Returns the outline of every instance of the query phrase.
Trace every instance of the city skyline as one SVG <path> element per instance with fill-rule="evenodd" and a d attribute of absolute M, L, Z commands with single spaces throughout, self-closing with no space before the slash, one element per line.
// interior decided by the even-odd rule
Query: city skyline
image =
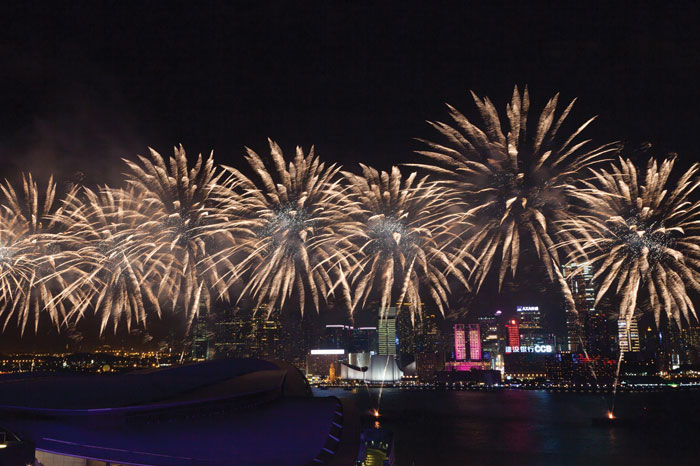
<path fill-rule="evenodd" d="M 519 464 L 696 464 L 700 448 L 695 438 L 700 422 L 700 161 L 695 134 L 700 123 L 698 5 L 685 2 L 556 3 L 270 0 L 233 2 L 78 0 L 53 3 L 29 0 L 6 5 L 0 35 L 0 376 L 0 466 L 210 465 L 443 466 Z"/>

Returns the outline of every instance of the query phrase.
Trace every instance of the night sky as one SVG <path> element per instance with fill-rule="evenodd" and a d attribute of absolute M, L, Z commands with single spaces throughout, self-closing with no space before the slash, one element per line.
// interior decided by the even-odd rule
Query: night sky
<path fill-rule="evenodd" d="M 539 111 L 550 96 L 560 90 L 564 100 L 580 97 L 569 119 L 581 123 L 594 114 L 600 117 L 586 133 L 596 142 L 623 141 L 628 155 L 662 155 L 675 151 L 686 166 L 698 158 L 700 42 L 694 26 L 697 11 L 687 3 L 616 2 L 614 9 L 581 4 L 565 9 L 557 2 L 524 2 L 520 7 L 510 2 L 468 2 L 412 4 L 408 2 L 86 2 L 22 2 L 4 9 L 0 34 L 0 176 L 15 180 L 21 171 L 31 171 L 44 179 L 52 172 L 63 182 L 79 180 L 91 186 L 103 183 L 118 184 L 124 169 L 121 158 L 146 153 L 148 145 L 167 155 L 178 142 L 192 154 L 213 150 L 216 162 L 241 166 L 244 145 L 265 154 L 268 136 L 279 142 L 286 153 L 314 144 L 321 157 L 353 169 L 359 161 L 382 168 L 419 159 L 413 152 L 421 146 L 412 138 L 436 136 L 424 121 L 446 119 L 445 102 L 450 102 L 469 116 L 475 116 L 469 90 L 491 97 L 502 111 L 514 85 L 529 85 L 534 111 Z M 512 307 L 518 301 L 538 299 L 540 285 L 519 291 L 511 285 L 510 292 L 496 298 L 494 287 L 487 287 L 474 306 L 482 308 Z"/>

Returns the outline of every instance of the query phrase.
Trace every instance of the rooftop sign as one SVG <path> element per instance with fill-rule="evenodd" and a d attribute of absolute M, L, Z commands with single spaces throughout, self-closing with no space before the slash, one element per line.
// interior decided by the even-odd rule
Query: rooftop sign
<path fill-rule="evenodd" d="M 340 355 L 345 354 L 345 350 L 343 349 L 312 349 L 309 354 L 316 355 Z"/>
<path fill-rule="evenodd" d="M 532 346 L 505 346 L 505 354 L 516 353 L 552 353 L 553 351 L 552 345 L 536 345 Z"/>

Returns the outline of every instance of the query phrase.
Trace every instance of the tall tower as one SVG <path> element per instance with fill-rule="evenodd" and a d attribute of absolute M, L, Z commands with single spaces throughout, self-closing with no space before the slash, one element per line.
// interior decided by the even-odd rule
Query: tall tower
<path fill-rule="evenodd" d="M 641 350 L 639 333 L 637 320 L 631 319 L 630 318 L 629 325 L 626 319 L 623 318 L 618 320 L 618 335 L 620 352 L 638 352 Z"/>
<path fill-rule="evenodd" d="M 464 324 L 457 324 L 454 326 L 455 358 L 458 361 L 466 361 L 466 349 L 465 328 Z"/>
<path fill-rule="evenodd" d="M 441 337 L 436 312 L 434 311 L 426 311 L 418 325 L 418 329 L 416 337 L 416 348 L 417 352 L 434 352 L 442 350 Z"/>
<path fill-rule="evenodd" d="M 210 355 L 209 338 L 209 332 L 206 318 L 202 317 L 199 317 L 194 319 L 191 331 L 192 339 L 192 359 L 198 361 L 203 361 L 209 359 Z"/>
<path fill-rule="evenodd" d="M 482 356 L 481 341 L 480 328 L 478 324 L 468 324 L 469 334 L 470 360 L 481 360 Z"/>
<path fill-rule="evenodd" d="M 378 331 L 378 354 L 383 355 L 391 355 L 396 356 L 397 352 L 396 316 L 396 307 L 391 307 L 386 310 L 384 317 L 380 314 L 377 327 Z"/>
<path fill-rule="evenodd" d="M 582 351 L 581 344 L 583 343 L 589 353 L 596 355 L 604 355 L 609 353 L 609 335 L 606 316 L 604 310 L 594 307 L 596 290 L 593 280 L 594 271 L 591 265 L 587 263 L 578 263 L 572 262 L 562 266 L 562 272 L 569 285 L 576 308 L 577 313 L 566 304 L 566 312 L 567 337 L 565 347 L 568 351 L 577 352 Z"/>
<path fill-rule="evenodd" d="M 516 320 L 512 319 L 506 324 L 507 334 L 507 338 L 508 346 L 514 347 L 515 346 L 520 347 L 520 341 L 519 328 L 518 324 Z"/>
<path fill-rule="evenodd" d="M 541 312 L 538 306 L 516 306 L 516 311 L 518 316 L 520 320 L 520 329 L 536 329 L 538 330 L 542 328 L 541 321 Z"/>

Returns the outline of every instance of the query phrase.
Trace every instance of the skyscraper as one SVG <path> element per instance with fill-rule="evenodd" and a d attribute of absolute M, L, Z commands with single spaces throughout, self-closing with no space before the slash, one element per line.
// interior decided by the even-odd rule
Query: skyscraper
<path fill-rule="evenodd" d="M 553 333 L 548 331 L 543 328 L 541 311 L 539 306 L 517 306 L 516 311 L 520 322 L 519 329 L 520 345 L 526 346 L 547 345 L 554 346 L 555 340 Z"/>
<path fill-rule="evenodd" d="M 681 343 L 683 360 L 682 361 L 683 364 L 700 364 L 700 327 L 689 325 L 688 327 L 684 327 L 681 331 Z"/>
<path fill-rule="evenodd" d="M 535 329 L 542 329 L 541 320 L 541 314 L 540 310 L 538 306 L 516 306 L 516 311 L 518 316 L 520 320 L 520 329 L 526 329 L 530 328 Z"/>
<path fill-rule="evenodd" d="M 378 327 L 378 350 L 380 355 L 391 355 L 395 356 L 397 352 L 396 315 L 396 307 L 389 307 L 383 315 L 379 314 L 377 329 Z"/>
<path fill-rule="evenodd" d="M 416 325 L 416 352 L 434 352 L 444 350 L 441 340 L 441 336 L 437 319 L 437 315 L 435 311 L 425 311 L 425 314 L 421 316 L 421 320 Z"/>
<path fill-rule="evenodd" d="M 198 361 L 203 361 L 209 358 L 210 354 L 209 349 L 209 333 L 206 317 L 199 317 L 194 319 L 191 332 L 192 338 L 192 359 Z"/>
<path fill-rule="evenodd" d="M 506 325 L 508 346 L 513 347 L 515 346 L 520 347 L 520 339 L 519 328 L 518 324 L 516 320 L 512 319 Z"/>
<path fill-rule="evenodd" d="M 351 352 L 363 352 L 377 354 L 378 350 L 378 341 L 377 326 L 365 326 L 363 327 L 354 327 L 352 332 L 352 341 Z"/>
<path fill-rule="evenodd" d="M 465 328 L 464 324 L 456 324 L 454 327 L 454 334 L 455 356 L 455 360 L 460 361 L 465 361 L 467 354 L 466 349 Z"/>
<path fill-rule="evenodd" d="M 321 343 L 322 347 L 328 349 L 332 348 L 337 349 L 344 349 L 349 352 L 352 339 L 353 327 L 348 325 L 340 324 L 329 324 L 325 326 L 325 333 Z"/>
<path fill-rule="evenodd" d="M 482 356 L 481 341 L 480 328 L 478 324 L 468 324 L 469 334 L 470 360 L 481 360 Z"/>
<path fill-rule="evenodd" d="M 482 350 L 489 353 L 490 357 L 494 357 L 497 352 L 498 354 L 499 346 L 499 329 L 497 317 L 495 316 L 483 316 L 478 318 L 481 332 L 482 344 Z"/>
<path fill-rule="evenodd" d="M 594 355 L 609 355 L 609 334 L 605 312 L 600 308 L 594 307 L 596 290 L 593 280 L 594 271 L 591 265 L 587 263 L 578 263 L 572 262 L 562 266 L 562 272 L 569 285 L 576 308 L 572 310 L 569 304 L 565 304 L 566 314 L 567 338 L 563 349 L 574 352 L 583 352 L 582 343 L 588 353 Z"/>
<path fill-rule="evenodd" d="M 255 314 L 251 319 L 251 330 L 249 343 L 252 354 L 258 357 L 267 358 L 282 359 L 282 348 L 280 341 L 282 336 L 280 311 L 276 309 L 268 313 L 268 307 L 262 307 L 254 310 Z"/>
<path fill-rule="evenodd" d="M 491 369 L 502 369 L 502 356 L 501 352 L 504 351 L 505 344 L 499 319 L 503 316 L 501 311 L 497 311 L 492 316 L 483 316 L 478 318 L 480 326 L 482 346 L 482 353 L 483 357 L 490 361 Z"/>
<path fill-rule="evenodd" d="M 635 319 L 630 319 L 629 326 L 627 319 L 618 319 L 618 330 L 619 348 L 621 352 L 639 352 L 641 348 L 640 345 L 640 339 L 639 335 L 638 324 Z"/>
<path fill-rule="evenodd" d="M 405 307 L 404 309 L 398 312 L 396 320 L 397 322 L 398 346 L 398 352 L 400 364 L 400 367 L 403 367 L 415 359 L 416 343 L 416 333 L 419 329 L 420 322 L 416 318 L 415 324 L 411 319 L 411 315 Z"/>

